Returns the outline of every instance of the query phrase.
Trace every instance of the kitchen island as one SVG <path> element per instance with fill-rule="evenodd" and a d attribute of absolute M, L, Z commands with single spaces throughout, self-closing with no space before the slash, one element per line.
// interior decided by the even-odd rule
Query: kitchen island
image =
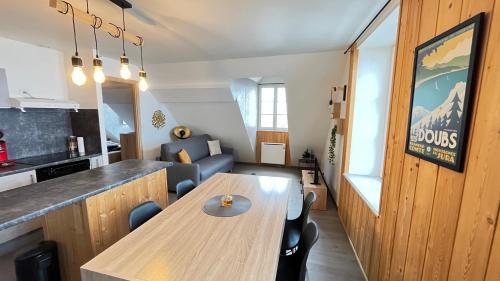
<path fill-rule="evenodd" d="M 151 200 L 159 203 L 164 208 L 168 205 L 166 177 L 166 168 L 171 164 L 167 162 L 128 160 L 110 165 L 10 190 L 0 193 L 0 231 L 27 221 L 42 217 L 44 239 L 56 241 L 58 246 L 62 280 L 80 280 L 79 267 L 110 246 L 128 233 L 128 212 L 133 208 L 143 202 Z"/>

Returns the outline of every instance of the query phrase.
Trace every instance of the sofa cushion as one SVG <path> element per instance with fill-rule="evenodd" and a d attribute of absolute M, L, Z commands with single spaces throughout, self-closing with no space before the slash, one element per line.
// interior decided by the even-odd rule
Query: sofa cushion
<path fill-rule="evenodd" d="M 212 156 L 222 154 L 220 143 L 220 141 L 218 140 L 214 140 L 212 141 L 208 141 L 209 152 L 210 156 Z"/>
<path fill-rule="evenodd" d="M 179 162 L 183 163 L 184 164 L 191 164 L 192 162 L 192 161 L 189 155 L 185 149 L 181 149 L 181 151 L 177 154 L 178 156 Z"/>
<path fill-rule="evenodd" d="M 230 171 L 233 167 L 233 156 L 228 154 L 220 154 L 218 155 L 210 156 L 199 160 L 194 163 L 199 164 L 200 168 L 201 180 L 203 181 L 207 179 L 211 176 L 218 172 L 226 172 Z"/>
<path fill-rule="evenodd" d="M 171 143 L 163 144 L 161 148 L 162 150 L 162 160 L 167 161 L 171 161 L 178 162 L 177 158 L 177 154 L 183 149 L 185 149 L 193 162 L 209 156 L 209 152 L 208 145 L 209 135 L 205 134 L 206 135 L 194 136 L 188 139 L 176 141 Z"/>

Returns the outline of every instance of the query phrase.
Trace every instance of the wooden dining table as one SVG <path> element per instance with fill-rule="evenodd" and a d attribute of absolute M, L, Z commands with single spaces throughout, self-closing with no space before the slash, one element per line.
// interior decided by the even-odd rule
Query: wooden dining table
<path fill-rule="evenodd" d="M 80 268 L 83 281 L 148 280 L 187 280 L 191 281 L 202 280 L 260 280 L 275 280 L 287 211 L 288 199 L 291 181 L 286 178 L 218 173 L 138 228 L 101 253 Z M 217 217 L 206 214 L 203 210 L 204 203 L 211 198 L 225 194 L 242 195 L 251 200 L 251 208 L 246 212 L 234 217 Z"/>

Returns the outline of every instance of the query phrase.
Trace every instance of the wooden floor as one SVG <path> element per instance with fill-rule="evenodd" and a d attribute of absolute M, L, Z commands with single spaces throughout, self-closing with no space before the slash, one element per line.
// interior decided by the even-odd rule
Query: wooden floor
<path fill-rule="evenodd" d="M 310 215 L 310 219 L 314 220 L 320 226 L 320 238 L 311 251 L 308 261 L 308 275 L 310 281 L 360 281 L 365 280 L 361 271 L 342 225 L 341 225 L 335 204 L 329 198 L 328 211 L 311 211 Z M 296 190 L 292 191 L 289 201 L 289 217 L 292 218 L 296 217 L 300 214 L 302 206 L 302 198 L 300 180 L 300 170 L 293 168 L 284 168 L 252 165 L 248 164 L 237 164 L 233 170 L 234 173 L 250 174 L 254 173 L 258 175 L 288 177 L 293 179 Z"/>
<path fill-rule="evenodd" d="M 356 259 L 353 251 L 350 245 L 346 234 L 339 220 L 337 209 L 330 199 L 328 211 L 311 211 L 310 215 L 310 219 L 314 220 L 320 226 L 320 237 L 318 241 L 311 251 L 308 261 L 308 272 L 310 281 L 348 281 L 352 280 L 359 281 L 365 280 Z"/>

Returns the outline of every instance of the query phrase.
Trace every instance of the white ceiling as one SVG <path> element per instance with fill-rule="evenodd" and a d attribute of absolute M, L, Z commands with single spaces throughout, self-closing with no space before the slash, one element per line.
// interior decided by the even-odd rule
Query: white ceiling
<path fill-rule="evenodd" d="M 134 9 L 127 12 L 127 30 L 142 35 L 145 39 L 145 63 L 157 63 L 210 60 L 265 56 L 322 51 L 336 49 L 345 49 L 387 0 L 209 0 L 151 0 L 145 1 L 133 0 Z M 0 36 L 58 49 L 72 48 L 72 32 L 70 16 L 63 16 L 48 6 L 49 0 L 2 0 L 0 12 Z M 89 0 L 90 10 L 106 20 L 117 24 L 121 23 L 121 11 L 108 0 Z M 98 35 L 103 55 L 112 57 L 121 55 L 121 42 L 100 31 Z M 91 48 L 93 44 L 91 28 L 78 24 L 79 44 Z M 138 48 L 129 44 L 127 48 L 129 56 L 136 63 L 138 58 Z M 67 0 L 75 6 L 83 10 L 85 6 L 85 0 Z"/>

